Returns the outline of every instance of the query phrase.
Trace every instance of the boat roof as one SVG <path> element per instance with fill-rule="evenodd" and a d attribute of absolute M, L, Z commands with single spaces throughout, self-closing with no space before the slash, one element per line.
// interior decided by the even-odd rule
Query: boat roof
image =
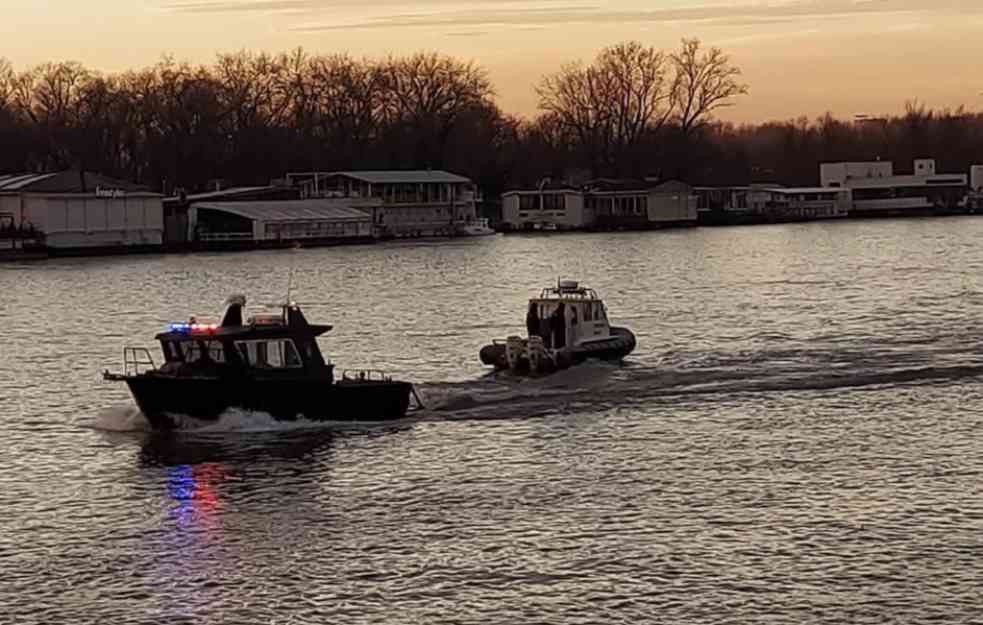
<path fill-rule="evenodd" d="M 310 324 L 305 327 L 300 327 L 280 324 L 276 325 L 249 325 L 224 327 L 207 324 L 201 324 L 201 329 L 191 329 L 187 330 L 175 329 L 176 326 L 191 324 L 172 324 L 172 329 L 156 335 L 155 340 L 178 340 L 176 341 L 221 339 L 228 340 L 264 340 L 282 338 L 289 338 L 297 335 L 314 336 L 320 336 L 330 331 L 334 327 L 330 325 Z"/>
<path fill-rule="evenodd" d="M 578 282 L 570 280 L 560 280 L 555 287 L 544 288 L 540 293 L 539 298 L 533 298 L 533 301 L 555 301 L 559 300 L 572 301 L 600 301 L 600 298 L 594 290 L 580 285 Z"/>
<path fill-rule="evenodd" d="M 243 308 L 247 299 L 242 295 L 233 295 L 227 299 L 225 312 L 221 323 L 200 323 L 193 318 L 188 322 L 170 324 L 168 331 L 157 334 L 156 340 L 205 340 L 214 339 L 237 340 L 257 340 L 298 337 L 317 337 L 331 330 L 333 326 L 321 324 L 312 324 L 308 322 L 297 304 L 291 303 L 282 305 L 280 314 L 263 314 L 255 315 L 243 321 Z"/>

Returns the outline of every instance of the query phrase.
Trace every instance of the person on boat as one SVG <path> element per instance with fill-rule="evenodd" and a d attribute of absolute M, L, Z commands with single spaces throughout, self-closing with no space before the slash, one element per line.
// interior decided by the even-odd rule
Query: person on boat
<path fill-rule="evenodd" d="M 551 323 L 554 334 L 553 344 L 555 349 L 563 349 L 566 345 L 565 305 L 561 301 L 551 317 Z"/>
<path fill-rule="evenodd" d="M 539 332 L 539 318 L 537 312 L 537 305 L 534 303 L 530 303 L 526 319 L 527 332 L 528 336 L 537 336 Z"/>
<path fill-rule="evenodd" d="M 542 338 L 545 347 L 552 348 L 553 328 L 553 316 L 545 314 L 545 309 L 539 319 L 539 325 L 540 329 L 538 336 Z"/>

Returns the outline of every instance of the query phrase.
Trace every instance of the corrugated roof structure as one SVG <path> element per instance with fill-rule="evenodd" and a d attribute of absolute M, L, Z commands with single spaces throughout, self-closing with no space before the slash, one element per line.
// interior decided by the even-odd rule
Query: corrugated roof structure
<path fill-rule="evenodd" d="M 33 173 L 12 174 L 0 176 L 0 193 L 92 193 L 98 188 L 128 192 L 148 192 L 147 188 L 140 185 L 90 172 L 83 172 L 76 170 L 67 170 L 59 172 L 41 174 Z"/>
<path fill-rule="evenodd" d="M 472 183 L 470 179 L 460 175 L 441 170 L 364 170 L 360 171 L 344 171 L 326 172 L 294 173 L 289 175 L 293 177 L 309 176 L 313 178 L 316 174 L 320 179 L 333 176 L 342 176 L 373 184 L 400 183 L 410 184 L 427 183 L 462 183 L 467 184 Z"/>
<path fill-rule="evenodd" d="M 13 192 L 22 190 L 25 186 L 29 186 L 35 183 L 39 182 L 56 175 L 55 173 L 43 174 L 11 174 L 0 176 L 0 192 Z"/>
<path fill-rule="evenodd" d="M 847 191 L 847 188 L 833 187 L 785 187 L 776 186 L 772 187 L 762 187 L 761 190 L 786 194 L 817 193 L 837 193 Z"/>
<path fill-rule="evenodd" d="M 677 193 L 690 193 L 694 189 L 689 185 L 683 182 L 675 180 L 670 180 L 659 184 L 652 189 L 656 193 L 662 193 L 666 194 Z"/>
<path fill-rule="evenodd" d="M 214 191 L 191 194 L 186 196 L 186 200 L 193 202 L 202 201 L 216 198 L 231 197 L 242 195 L 247 195 L 259 192 L 275 190 L 275 187 L 267 185 L 265 186 L 239 187 L 235 187 Z"/>
<path fill-rule="evenodd" d="M 268 222 L 311 221 L 323 220 L 338 221 L 371 221 L 372 217 L 370 213 L 356 206 L 368 208 L 379 205 L 377 202 L 353 202 L 348 199 L 312 199 L 308 200 L 241 202 L 196 202 L 191 206 L 200 210 L 214 210 L 236 215 L 255 221 Z"/>

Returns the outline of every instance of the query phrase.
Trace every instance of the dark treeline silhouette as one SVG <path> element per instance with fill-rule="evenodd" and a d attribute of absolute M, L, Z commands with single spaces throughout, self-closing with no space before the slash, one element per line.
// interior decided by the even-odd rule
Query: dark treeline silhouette
<path fill-rule="evenodd" d="M 0 172 L 53 170 L 75 167 L 137 182 L 166 193 L 180 187 L 194 192 L 216 178 L 228 184 L 264 184 L 288 171 L 382 168 L 443 168 L 471 176 L 491 199 L 509 186 L 530 187 L 545 179 L 604 176 L 678 178 L 694 184 L 816 183 L 820 161 L 890 159 L 900 163 L 922 156 L 937 156 L 941 171 L 966 171 L 971 163 L 983 162 L 983 115 L 954 111 L 935 112 L 911 102 L 902 116 L 856 122 L 829 117 L 741 126 L 713 120 L 716 112 L 747 92 L 738 70 L 719 48 L 704 48 L 698 40 L 684 40 L 678 50 L 670 53 L 629 41 L 602 50 L 592 62 L 568 64 L 539 82 L 540 114 L 524 120 L 499 110 L 486 72 L 475 64 L 434 53 L 379 59 L 356 59 L 346 55 L 311 55 L 301 50 L 277 55 L 244 52 L 220 55 L 212 65 L 193 65 L 166 58 L 152 67 L 107 76 L 72 62 L 50 63 L 19 72 L 0 58 Z"/>

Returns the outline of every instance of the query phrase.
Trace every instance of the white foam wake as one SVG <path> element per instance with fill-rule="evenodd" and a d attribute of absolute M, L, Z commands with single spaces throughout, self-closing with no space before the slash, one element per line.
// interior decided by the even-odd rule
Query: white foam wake
<path fill-rule="evenodd" d="M 150 430 L 150 426 L 143 414 L 135 404 L 122 404 L 105 408 L 99 412 L 92 427 L 97 430 L 112 432 L 145 432 Z"/>
<path fill-rule="evenodd" d="M 175 414 L 169 415 L 175 422 L 177 431 L 208 434 L 221 433 L 244 433 L 287 432 L 320 429 L 360 429 L 401 424 L 414 419 L 408 418 L 397 421 L 360 422 L 321 420 L 315 421 L 302 418 L 292 421 L 279 421 L 267 412 L 231 408 L 223 412 L 216 421 L 206 421 L 183 415 Z M 131 404 L 109 407 L 100 412 L 93 425 L 94 429 L 112 432 L 149 432 L 152 428 L 137 406 Z"/>

